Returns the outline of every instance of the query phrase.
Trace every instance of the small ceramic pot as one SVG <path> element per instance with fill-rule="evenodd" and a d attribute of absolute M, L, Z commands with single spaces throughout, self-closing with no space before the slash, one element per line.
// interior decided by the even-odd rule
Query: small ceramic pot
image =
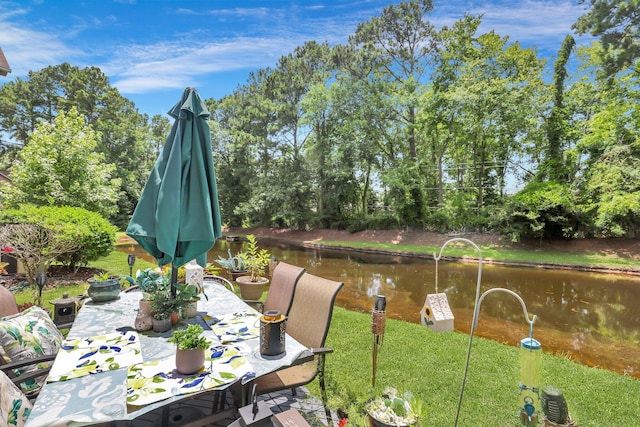
<path fill-rule="evenodd" d="M 176 349 L 176 369 L 182 374 L 189 375 L 199 371 L 204 366 L 204 349 L 200 348 L 193 349 L 188 349 L 184 350 Z"/>
<path fill-rule="evenodd" d="M 165 318 L 167 319 L 153 319 L 153 331 L 159 333 L 168 331 L 171 327 L 172 326 L 170 317 Z"/>

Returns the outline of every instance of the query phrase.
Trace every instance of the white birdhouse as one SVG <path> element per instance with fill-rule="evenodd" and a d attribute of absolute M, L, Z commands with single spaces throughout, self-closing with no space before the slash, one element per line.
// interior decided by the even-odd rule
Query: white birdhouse
<path fill-rule="evenodd" d="M 444 331 L 451 331 L 454 327 L 454 316 L 451 310 L 445 293 L 438 293 L 434 294 L 428 294 L 421 312 L 421 323 L 424 325 L 437 332 Z"/>

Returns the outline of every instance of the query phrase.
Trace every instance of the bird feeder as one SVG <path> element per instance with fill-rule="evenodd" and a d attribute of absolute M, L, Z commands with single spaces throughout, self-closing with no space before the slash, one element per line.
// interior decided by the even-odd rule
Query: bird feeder
<path fill-rule="evenodd" d="M 520 353 L 521 366 L 520 385 L 520 397 L 519 401 L 520 407 L 520 418 L 524 426 L 533 426 L 538 425 L 538 421 L 540 408 L 540 400 L 539 396 L 540 384 L 541 345 L 537 340 L 532 337 L 526 337 L 521 340 Z"/>
<path fill-rule="evenodd" d="M 62 298 L 55 299 L 50 302 L 54 307 L 53 312 L 53 320 L 56 325 L 73 322 L 76 316 L 77 303 L 76 298 L 69 298 L 68 293 L 63 293 Z"/>

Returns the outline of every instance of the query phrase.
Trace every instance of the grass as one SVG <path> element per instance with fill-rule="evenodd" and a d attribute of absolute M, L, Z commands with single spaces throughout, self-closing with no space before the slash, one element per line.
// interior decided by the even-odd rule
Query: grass
<path fill-rule="evenodd" d="M 420 325 L 387 318 L 384 342 L 379 353 L 376 386 L 371 386 L 372 366 L 371 356 L 372 340 L 370 315 L 351 312 L 336 306 L 326 344 L 336 351 L 327 356 L 327 388 L 332 409 L 342 408 L 357 422 L 364 412 L 364 403 L 374 396 L 379 395 L 386 386 L 392 386 L 401 391 L 410 391 L 425 403 L 428 410 L 423 426 L 453 426 L 455 422 L 469 340 L 469 335 L 453 332 L 434 332 Z M 541 385 L 554 385 L 563 391 L 573 418 L 581 427 L 610 425 L 621 426 L 637 426 L 637 397 L 640 392 L 640 381 L 604 370 L 583 366 L 566 359 L 543 353 L 541 368 Z M 517 417 L 519 405 L 518 398 L 520 371 L 520 349 L 474 336 L 468 375 L 459 418 L 459 426 L 518 426 L 522 424 Z M 319 389 L 315 381 L 310 388 L 313 394 L 319 395 Z"/>
<path fill-rule="evenodd" d="M 594 252 L 573 253 L 555 252 L 547 252 L 536 250 L 515 248 L 505 249 L 489 245 L 479 246 L 482 252 L 483 260 L 490 260 L 498 262 L 521 264 L 546 264 L 603 267 L 608 268 L 624 268 L 633 267 L 638 268 L 639 264 L 637 260 L 623 258 L 613 255 L 605 255 Z M 439 255 L 441 247 L 433 247 L 417 245 L 412 245 L 360 242 L 322 241 L 322 245 L 350 247 L 362 249 L 374 249 L 395 252 L 400 252 L 431 255 L 435 253 Z M 459 257 L 465 257 L 469 258 L 470 254 L 475 256 L 475 252 L 471 251 L 467 244 L 448 244 L 442 256 Z"/>
<path fill-rule="evenodd" d="M 410 391 L 424 402 L 428 409 L 421 426 L 453 426 L 456 418 L 468 346 L 469 335 L 455 332 L 436 333 L 421 325 L 387 318 L 384 342 L 379 353 L 376 386 L 371 385 L 372 366 L 371 357 L 372 340 L 370 315 L 350 311 L 336 306 L 326 344 L 335 351 L 327 356 L 326 379 L 330 407 L 334 410 L 341 409 L 350 415 L 349 425 L 359 425 L 364 413 L 364 403 L 381 392 L 387 386 L 392 386 L 401 391 Z M 584 427 L 609 425 L 623 427 L 637 425 L 637 397 L 640 393 L 640 380 L 601 369 L 583 366 L 565 358 L 542 353 L 541 386 L 553 385 L 561 389 L 566 397 L 570 413 L 577 425 Z M 520 349 L 478 337 L 474 337 L 468 374 L 459 417 L 459 426 L 498 426 L 505 427 L 522 425 L 518 417 L 518 389 L 520 374 Z M 128 275 L 127 253 L 115 251 L 89 266 L 107 270 L 110 274 Z M 43 302 L 60 297 L 64 291 L 74 296 L 84 291 L 86 285 L 76 285 L 44 291 Z M 535 252 L 536 258 L 526 257 L 523 251 L 511 260 L 549 259 L 559 263 L 558 255 Z M 487 257 L 507 259 L 508 253 L 488 248 L 481 248 Z M 393 246 L 393 250 L 432 252 L 440 248 L 406 247 Z M 567 255 L 561 262 L 583 264 L 590 258 L 585 257 Z M 153 267 L 153 264 L 137 259 L 135 269 Z M 309 387 L 314 395 L 321 396 L 316 379 Z M 350 242 L 329 242 L 336 245 L 357 246 Z M 21 292 L 32 301 L 32 290 Z M 382 248 L 386 245 L 366 244 L 361 246 Z M 446 255 L 454 255 L 455 249 L 448 250 Z M 611 266 L 612 258 L 607 258 L 606 266 Z M 461 250 L 459 254 L 468 253 L 468 249 Z"/>

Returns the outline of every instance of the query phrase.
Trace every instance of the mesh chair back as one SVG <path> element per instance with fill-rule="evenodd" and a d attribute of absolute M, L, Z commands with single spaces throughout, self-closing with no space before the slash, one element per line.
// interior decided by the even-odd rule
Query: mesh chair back
<path fill-rule="evenodd" d="M 286 327 L 286 331 L 299 342 L 309 348 L 323 347 L 329 329 L 335 298 L 343 283 L 316 276 L 305 272 L 299 279 L 295 289 Z"/>
<path fill-rule="evenodd" d="M 275 268 L 272 275 L 271 284 L 264 303 L 263 310 L 265 312 L 271 310 L 277 310 L 286 315 L 288 314 L 294 296 L 296 284 L 305 271 L 304 268 L 293 265 L 283 262 L 279 262 Z"/>

